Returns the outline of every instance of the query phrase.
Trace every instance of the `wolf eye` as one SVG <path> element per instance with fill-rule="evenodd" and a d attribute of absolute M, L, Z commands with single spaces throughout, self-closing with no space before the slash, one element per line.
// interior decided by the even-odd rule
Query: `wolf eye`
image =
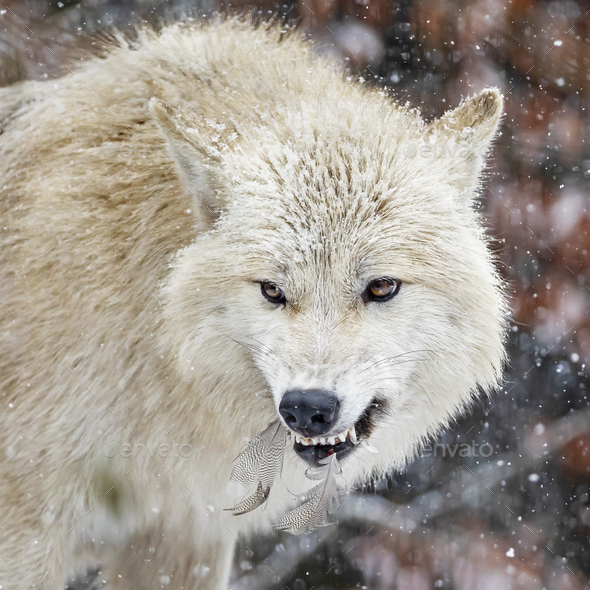
<path fill-rule="evenodd" d="M 380 278 L 370 282 L 365 292 L 365 297 L 367 301 L 383 302 L 387 301 L 397 294 L 401 285 L 401 281 L 390 278 Z"/>
<path fill-rule="evenodd" d="M 273 283 L 269 282 L 261 282 L 261 290 L 264 297 L 269 301 L 276 304 L 282 304 L 286 303 L 286 299 L 284 293 L 278 286 Z"/>

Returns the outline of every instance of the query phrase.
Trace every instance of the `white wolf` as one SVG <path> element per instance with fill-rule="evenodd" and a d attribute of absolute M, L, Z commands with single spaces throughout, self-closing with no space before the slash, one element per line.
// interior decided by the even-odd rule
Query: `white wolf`
<path fill-rule="evenodd" d="M 98 555 L 108 588 L 225 588 L 236 537 L 266 531 L 299 501 L 293 496 L 311 488 L 308 467 L 326 461 L 342 469 L 342 480 L 353 486 L 404 464 L 419 444 L 459 413 L 479 389 L 490 390 L 498 381 L 504 357 L 505 300 L 474 202 L 487 150 L 502 114 L 502 98 L 495 89 L 484 90 L 430 125 L 385 92 L 351 78 L 294 33 L 227 19 L 207 25 L 173 25 L 157 34 L 145 31 L 132 44 L 120 40 L 100 58 L 90 59 L 59 80 L 25 83 L 0 91 L 1 250 L 2 292 L 0 479 L 0 587 L 57 590 L 89 551 Z M 275 437 L 261 434 L 239 459 L 245 470 L 233 476 L 257 491 L 230 482 L 232 463 L 246 443 L 273 423 Z M 244 510 L 243 497 L 255 493 L 250 509 L 266 500 L 266 509 Z M 258 473 L 272 454 L 272 473 Z"/>

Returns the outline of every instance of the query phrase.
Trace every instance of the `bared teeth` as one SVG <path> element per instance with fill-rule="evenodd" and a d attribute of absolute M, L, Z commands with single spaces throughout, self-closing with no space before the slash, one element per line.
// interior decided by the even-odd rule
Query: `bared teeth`
<path fill-rule="evenodd" d="M 293 432 L 296 442 L 304 446 L 318 445 L 327 446 L 333 446 L 339 443 L 343 443 L 349 438 L 354 445 L 358 444 L 356 432 L 354 424 L 348 429 L 334 436 L 326 437 L 318 437 L 314 438 L 304 437 Z"/>
<path fill-rule="evenodd" d="M 313 439 L 304 437 L 298 434 L 294 433 L 296 442 L 305 446 L 308 446 L 312 444 L 312 440 Z"/>

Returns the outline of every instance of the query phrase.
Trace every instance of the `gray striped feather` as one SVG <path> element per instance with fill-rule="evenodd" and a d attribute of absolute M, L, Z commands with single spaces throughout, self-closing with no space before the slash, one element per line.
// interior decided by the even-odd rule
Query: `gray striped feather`
<path fill-rule="evenodd" d="M 268 497 L 271 488 L 276 478 L 280 474 L 282 467 L 287 434 L 287 429 L 278 418 L 263 431 L 256 435 L 240 453 L 236 459 L 231 476 L 231 480 L 239 483 L 245 487 L 257 486 L 255 491 L 235 506 L 227 510 L 232 512 L 236 515 L 243 514 L 255 509 L 264 503 Z"/>
<path fill-rule="evenodd" d="M 274 528 L 296 534 L 306 533 L 330 524 L 329 517 L 337 510 L 340 505 L 343 494 L 339 481 L 341 470 L 335 454 L 323 461 L 324 480 L 305 494 L 303 504 L 288 512 L 281 518 L 273 522 Z M 319 475 L 319 468 L 308 474 L 308 478 L 317 480 Z"/>

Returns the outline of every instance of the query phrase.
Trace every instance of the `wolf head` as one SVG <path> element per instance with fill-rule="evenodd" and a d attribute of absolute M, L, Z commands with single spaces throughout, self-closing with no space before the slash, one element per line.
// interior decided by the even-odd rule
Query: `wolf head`
<path fill-rule="evenodd" d="M 420 444 L 459 413 L 479 391 L 492 389 L 499 379 L 504 358 L 506 304 L 474 203 L 487 153 L 502 114 L 502 98 L 496 89 L 484 90 L 429 125 L 415 112 L 400 108 L 381 92 L 351 89 L 343 99 L 325 106 L 301 96 L 296 108 L 274 106 L 268 118 L 253 114 L 230 128 L 211 120 L 188 125 L 154 99 L 151 109 L 166 138 L 181 181 L 191 194 L 200 231 L 198 238 L 180 257 L 168 294 L 168 312 L 177 328 L 174 334 L 181 368 L 200 364 L 203 373 L 215 373 L 215 362 L 227 370 L 228 349 L 256 368 L 242 383 L 243 395 L 236 401 L 242 416 L 255 388 L 269 387 L 266 420 L 281 417 L 291 434 L 289 447 L 303 468 L 335 452 L 352 480 L 401 466 Z M 203 368 L 204 356 L 213 360 Z"/>

